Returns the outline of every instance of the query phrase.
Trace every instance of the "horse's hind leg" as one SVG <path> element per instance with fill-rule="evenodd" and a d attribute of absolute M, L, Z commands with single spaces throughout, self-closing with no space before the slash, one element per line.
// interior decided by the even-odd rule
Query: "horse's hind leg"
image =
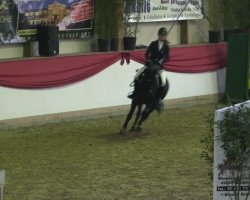
<path fill-rule="evenodd" d="M 142 104 L 141 104 L 139 105 L 138 106 L 138 110 L 137 111 L 136 118 L 131 129 L 131 131 L 135 130 L 136 125 L 141 115 Z"/>
<path fill-rule="evenodd" d="M 128 114 L 122 129 L 120 132 L 120 134 L 125 134 L 126 132 L 126 131 L 128 124 L 132 117 L 136 107 L 137 106 L 134 100 L 133 99 L 130 110 Z"/>
<path fill-rule="evenodd" d="M 143 111 L 139 122 L 137 128 L 139 130 L 141 130 L 142 126 L 142 124 L 149 116 L 152 112 L 153 112 L 154 108 L 153 106 L 146 106 L 145 110 Z"/>

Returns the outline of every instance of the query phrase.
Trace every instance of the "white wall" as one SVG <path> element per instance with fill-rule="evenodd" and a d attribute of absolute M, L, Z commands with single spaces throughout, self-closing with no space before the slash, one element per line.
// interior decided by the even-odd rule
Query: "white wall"
<path fill-rule="evenodd" d="M 140 44 L 148 46 L 151 42 L 157 39 L 158 35 L 157 36 L 159 28 L 164 27 L 166 27 L 169 31 L 170 29 L 174 23 L 175 22 L 145 22 L 139 24 L 139 28 L 138 29 L 139 31 L 137 35 L 137 45 L 141 45 Z M 180 44 L 180 24 L 177 22 L 173 27 L 168 36 L 168 39 L 171 44 Z"/>
<path fill-rule="evenodd" d="M 21 44 L 13 44 L 9 45 L 0 45 L 0 59 L 7 59 L 18 58 L 23 57 L 23 45 Z"/>
<path fill-rule="evenodd" d="M 143 66 L 142 65 L 133 61 L 128 65 L 120 66 L 119 61 L 100 73 L 86 80 L 74 84 L 59 88 L 31 90 L 15 89 L 0 87 L 0 92 L 1 96 L 0 101 L 0 120 L 17 118 L 40 115 L 73 111 L 113 106 L 130 104 L 130 100 L 126 98 L 127 94 L 133 90 L 129 86 L 137 69 Z M 212 94 L 224 92 L 225 84 L 225 69 L 222 69 L 215 72 L 192 74 L 185 74 L 166 72 L 170 83 L 170 90 L 167 99 L 172 99 Z"/>
<path fill-rule="evenodd" d="M 21 58 L 24 57 L 38 56 L 39 55 L 38 50 L 38 42 L 32 42 L 28 43 L 20 44 L 0 45 L 0 60 L 3 59 Z M 91 50 L 91 40 L 83 40 L 77 39 L 75 40 L 60 40 L 59 48 L 59 52 L 60 54 L 77 53 L 81 53 L 90 52 Z"/>
<path fill-rule="evenodd" d="M 157 39 L 157 33 L 160 27 L 165 27 L 169 30 L 171 29 L 169 33 L 168 37 L 168 41 L 172 44 L 180 44 L 181 40 L 180 42 L 181 27 L 179 22 L 176 22 L 176 23 L 167 21 L 168 22 L 150 22 L 140 23 L 139 26 L 139 31 L 137 35 L 137 45 L 138 45 L 142 44 L 147 46 L 151 43 L 150 42 Z M 188 40 L 190 44 L 193 43 L 203 43 L 208 42 L 209 23 L 207 19 L 201 19 L 197 20 L 189 20 L 188 23 Z M 171 28 L 173 25 L 172 29 Z"/>

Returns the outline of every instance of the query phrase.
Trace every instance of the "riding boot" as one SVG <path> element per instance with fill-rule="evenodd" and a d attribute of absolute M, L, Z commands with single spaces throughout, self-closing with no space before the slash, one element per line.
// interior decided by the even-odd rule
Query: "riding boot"
<path fill-rule="evenodd" d="M 162 99 L 160 98 L 158 98 L 156 104 L 156 109 L 160 114 L 164 109 L 164 104 Z"/>
<path fill-rule="evenodd" d="M 130 93 L 127 97 L 131 99 L 134 99 L 135 95 L 134 91 Z"/>
<path fill-rule="evenodd" d="M 156 109 L 159 113 L 163 111 L 164 107 L 163 98 L 164 94 L 165 90 L 164 92 L 165 87 L 160 87 L 158 91 L 157 100 L 156 105 Z"/>

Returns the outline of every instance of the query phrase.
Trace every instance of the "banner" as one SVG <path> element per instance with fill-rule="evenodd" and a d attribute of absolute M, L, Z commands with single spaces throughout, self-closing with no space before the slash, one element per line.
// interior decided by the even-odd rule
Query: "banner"
<path fill-rule="evenodd" d="M 185 20 L 198 19 L 202 19 L 203 17 L 203 1 L 201 0 L 144 0 L 143 4 L 141 5 L 137 4 L 132 8 L 131 13 L 132 13 L 131 17 L 130 22 L 135 22 L 139 14 L 139 22 L 145 22 L 166 21 Z"/>
<path fill-rule="evenodd" d="M 223 144 L 221 140 L 219 139 L 221 134 L 220 133 L 220 129 L 216 124 L 215 128 L 214 153 L 214 159 L 213 192 L 213 200 L 222 200 L 237 199 L 234 195 L 234 190 L 235 190 L 239 191 L 240 195 L 240 196 L 239 200 L 245 200 L 250 198 L 249 194 L 250 190 L 250 159 L 249 157 L 248 163 L 246 163 L 243 169 L 245 173 L 241 178 L 242 183 L 240 187 L 235 185 L 232 174 L 229 172 L 235 170 L 236 166 L 228 166 L 224 169 L 224 173 L 221 173 L 222 167 L 226 159 L 224 151 L 222 147 Z M 224 120 L 225 116 L 225 112 L 229 110 L 233 111 L 233 107 L 228 107 L 218 110 L 215 111 L 215 123 Z M 234 106 L 236 108 L 243 106 L 250 109 L 250 101 L 248 101 L 241 104 L 238 104 Z"/>
<path fill-rule="evenodd" d="M 5 44 L 23 42 L 31 40 L 36 40 L 37 27 L 43 25 L 58 25 L 60 32 L 59 39 L 87 38 L 91 37 L 93 33 L 94 4 L 93 0 L 24 0 L 0 0 L 0 44 L 3 43 Z"/>

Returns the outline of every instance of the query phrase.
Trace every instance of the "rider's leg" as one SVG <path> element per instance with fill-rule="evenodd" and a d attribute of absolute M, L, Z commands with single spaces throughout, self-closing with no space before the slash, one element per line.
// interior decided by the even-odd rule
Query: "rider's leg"
<path fill-rule="evenodd" d="M 158 73 L 160 77 L 161 81 L 161 87 L 164 87 L 166 84 L 166 77 L 165 70 L 159 70 Z"/>
<path fill-rule="evenodd" d="M 159 70 L 158 73 L 160 77 L 161 82 L 158 92 L 157 97 L 158 97 L 156 105 L 156 110 L 157 108 L 158 112 L 161 112 L 164 108 L 163 99 L 165 95 L 164 96 L 165 92 L 164 90 L 166 83 L 166 75 L 164 70 L 162 69 L 163 70 Z"/>

